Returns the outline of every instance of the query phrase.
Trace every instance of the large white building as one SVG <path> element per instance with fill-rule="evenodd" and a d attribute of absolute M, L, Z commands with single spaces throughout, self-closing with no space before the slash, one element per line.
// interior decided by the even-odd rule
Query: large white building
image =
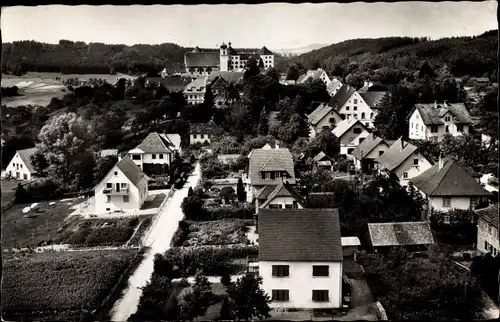
<path fill-rule="evenodd" d="M 142 170 L 144 170 L 144 164 L 161 164 L 170 166 L 173 160 L 175 152 L 181 152 L 180 143 L 181 145 L 181 138 L 179 134 L 160 134 L 156 132 L 152 132 L 135 148 L 129 151 L 127 154 L 138 167 Z"/>
<path fill-rule="evenodd" d="M 260 66 L 266 69 L 274 67 L 274 54 L 268 49 L 265 46 L 260 49 L 236 49 L 231 47 L 231 41 L 226 45 L 224 42 L 219 49 L 200 49 L 199 47 L 195 47 L 192 51 L 185 54 L 185 63 L 186 73 L 203 75 L 207 75 L 216 71 L 243 71 L 247 63 L 250 58 L 255 58 Z"/>
<path fill-rule="evenodd" d="M 28 148 L 30 149 L 18 150 L 6 168 L 5 175 L 7 177 L 14 178 L 18 180 L 30 181 L 33 180 L 36 175 L 36 172 L 32 166 L 31 157 L 36 151 L 36 148 Z"/>
<path fill-rule="evenodd" d="M 342 85 L 334 94 L 328 105 L 332 107 L 347 120 L 358 120 L 368 128 L 373 127 L 375 117 L 377 113 L 376 105 L 380 99 L 378 96 L 374 97 L 370 96 L 370 100 L 368 101 L 359 93 L 353 88 L 347 85 Z"/>
<path fill-rule="evenodd" d="M 489 253 L 493 256 L 497 256 L 500 252 L 500 246 L 499 231 L 500 227 L 499 222 L 499 204 L 497 203 L 486 208 L 480 209 L 475 211 L 478 216 L 478 225 L 477 244 L 476 248 L 478 253 L 481 254 Z"/>
<path fill-rule="evenodd" d="M 445 135 L 457 136 L 471 133 L 473 121 L 464 104 L 462 103 L 449 103 L 437 104 L 437 102 L 432 104 L 416 104 L 408 116 L 409 126 L 409 139 L 432 140 L 441 141 Z"/>
<path fill-rule="evenodd" d="M 260 209 L 258 216 L 259 248 L 259 274 L 262 278 L 262 289 L 272 297 L 271 307 L 281 309 L 333 309 L 342 307 L 342 273 L 343 255 L 342 251 L 339 218 L 337 209 Z"/>
<path fill-rule="evenodd" d="M 149 177 L 143 173 L 141 169 L 129 157 L 125 157 L 116 164 L 94 189 L 95 191 L 95 214 L 109 213 L 117 211 L 122 211 L 139 210 L 147 199 L 148 195 L 148 183 Z"/>
<path fill-rule="evenodd" d="M 204 100 L 207 86 L 207 76 L 200 76 L 188 84 L 183 91 L 184 97 L 189 105 L 203 104 Z"/>

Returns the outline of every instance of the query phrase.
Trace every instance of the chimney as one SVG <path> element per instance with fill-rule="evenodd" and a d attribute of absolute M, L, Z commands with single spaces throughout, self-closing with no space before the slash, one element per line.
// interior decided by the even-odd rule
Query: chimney
<path fill-rule="evenodd" d="M 277 140 L 275 144 L 275 149 L 279 149 L 279 144 Z"/>
<path fill-rule="evenodd" d="M 438 109 L 437 108 L 437 101 L 434 101 L 434 108 Z"/>
<path fill-rule="evenodd" d="M 403 143 L 405 143 L 402 138 L 403 137 L 400 138 L 401 144 L 401 150 L 402 152 L 405 146 L 405 144 Z"/>
<path fill-rule="evenodd" d="M 369 83 L 366 79 L 364 82 L 364 87 L 369 86 Z"/>
<path fill-rule="evenodd" d="M 443 167 L 443 162 L 444 164 L 441 152 L 439 155 L 438 168 L 438 170 L 441 170 Z"/>
<path fill-rule="evenodd" d="M 444 107 L 447 107 L 447 100 L 444 100 Z"/>

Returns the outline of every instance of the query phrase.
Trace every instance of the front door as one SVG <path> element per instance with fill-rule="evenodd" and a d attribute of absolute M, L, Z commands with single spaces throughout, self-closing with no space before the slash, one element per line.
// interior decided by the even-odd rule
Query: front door
<path fill-rule="evenodd" d="M 120 184 L 118 183 L 116 183 L 116 192 L 119 192 L 120 190 Z"/>

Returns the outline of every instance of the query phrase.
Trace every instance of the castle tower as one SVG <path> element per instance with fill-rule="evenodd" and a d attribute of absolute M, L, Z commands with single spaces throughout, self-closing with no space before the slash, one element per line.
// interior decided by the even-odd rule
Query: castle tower
<path fill-rule="evenodd" d="M 221 46 L 220 47 L 220 71 L 228 71 L 229 60 L 228 53 L 228 48 L 224 42 L 223 42 Z"/>

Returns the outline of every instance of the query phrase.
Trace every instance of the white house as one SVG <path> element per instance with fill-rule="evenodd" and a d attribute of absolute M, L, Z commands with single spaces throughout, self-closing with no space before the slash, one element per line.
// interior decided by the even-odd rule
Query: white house
<path fill-rule="evenodd" d="M 288 184 L 294 185 L 296 183 L 293 158 L 290 152 L 287 148 L 281 148 L 277 144 L 275 148 L 271 148 L 268 144 L 260 149 L 254 149 L 248 154 L 249 161 L 248 172 L 243 175 L 243 181 L 247 195 L 247 202 L 251 203 L 259 190 L 267 185 L 277 185 L 282 183 L 285 179 Z"/>
<path fill-rule="evenodd" d="M 473 121 L 464 104 L 462 103 L 447 103 L 446 101 L 442 104 L 435 103 L 431 104 L 416 104 L 408 116 L 409 124 L 409 139 L 432 140 L 441 141 L 446 134 L 457 136 L 471 133 Z"/>
<path fill-rule="evenodd" d="M 331 80 L 327 86 L 327 91 L 332 98 L 340 89 L 343 85 L 343 84 L 340 79 L 333 77 L 332 76 Z"/>
<path fill-rule="evenodd" d="M 332 107 L 322 103 L 308 116 L 308 122 L 310 130 L 310 137 L 311 139 L 315 137 L 324 130 L 328 130 L 330 127 L 335 125 L 343 120 L 342 116 L 336 111 Z"/>
<path fill-rule="evenodd" d="M 346 155 L 351 156 L 356 147 L 366 138 L 369 134 L 367 127 L 358 120 L 354 119 L 345 119 L 340 122 L 337 125 L 331 132 L 339 139 L 340 143 L 340 155 Z"/>
<path fill-rule="evenodd" d="M 36 151 L 36 148 L 28 148 L 30 149 L 18 150 L 8 165 L 5 172 L 6 176 L 20 180 L 28 181 L 33 180 L 36 176 L 36 172 L 32 166 L 31 157 Z"/>
<path fill-rule="evenodd" d="M 190 123 L 190 145 L 197 143 L 204 144 L 210 144 L 212 139 L 216 134 L 220 133 L 221 129 L 211 120 L 206 123 Z"/>
<path fill-rule="evenodd" d="M 493 256 L 497 256 L 500 252 L 499 231 L 500 227 L 499 222 L 499 204 L 497 203 L 484 208 L 475 211 L 478 216 L 478 224 L 477 243 L 476 248 L 478 253 L 481 254 L 489 253 Z"/>
<path fill-rule="evenodd" d="M 259 274 L 262 278 L 262 289 L 272 297 L 271 307 L 279 309 L 333 309 L 342 307 L 342 273 L 343 255 L 342 251 L 339 218 L 337 209 L 261 209 L 258 215 L 259 247 Z"/>
<path fill-rule="evenodd" d="M 408 186 L 409 180 L 421 174 L 433 166 L 431 162 L 417 150 L 417 147 L 411 144 L 406 142 L 400 138 L 393 143 L 386 152 L 375 159 L 379 171 L 384 169 L 394 173 L 400 180 L 400 184 L 405 187 Z"/>
<path fill-rule="evenodd" d="M 369 106 L 361 95 L 353 88 L 347 85 L 343 85 L 332 98 L 328 104 L 330 106 L 334 108 L 344 118 L 348 120 L 354 119 L 358 120 L 367 127 L 373 127 L 373 124 L 377 111 Z"/>
<path fill-rule="evenodd" d="M 375 159 L 377 158 L 387 151 L 393 142 L 388 142 L 372 133 L 371 133 L 358 146 L 352 153 L 354 159 L 354 163 L 357 170 L 363 169 L 367 171 L 370 171 L 375 168 Z"/>
<path fill-rule="evenodd" d="M 327 74 L 323 69 L 319 68 L 320 69 L 312 70 L 308 70 L 307 73 L 302 75 L 297 79 L 296 83 L 299 84 L 303 84 L 307 82 L 309 80 L 313 81 L 315 80 L 319 80 L 323 81 L 324 84 L 328 86 L 331 80 L 330 79 Z"/>
<path fill-rule="evenodd" d="M 277 209 L 301 209 L 305 208 L 305 203 L 297 192 L 290 185 L 283 182 L 276 185 L 267 185 L 263 187 L 256 193 L 255 200 L 255 208 L 257 214 L 260 208 Z"/>
<path fill-rule="evenodd" d="M 444 160 L 440 157 L 439 162 L 418 176 L 411 178 L 410 182 L 421 192 L 423 196 L 428 202 L 427 215 L 433 210 L 441 212 L 447 212 L 453 209 L 474 209 L 482 199 L 487 199 L 491 194 L 480 185 L 466 170 L 459 166 L 457 162 L 452 160 Z"/>
<path fill-rule="evenodd" d="M 117 211 L 138 210 L 142 207 L 148 196 L 148 183 L 149 177 L 145 175 L 139 167 L 128 157 L 125 157 L 119 161 L 95 188 L 95 213 L 104 213 Z"/>
<path fill-rule="evenodd" d="M 333 171 L 333 169 L 334 159 L 328 156 L 322 151 L 317 154 L 317 155 L 313 157 L 312 162 L 313 160 L 313 171 L 325 170 L 326 171 Z"/>
<path fill-rule="evenodd" d="M 197 104 L 201 104 L 204 102 L 204 98 L 206 90 L 207 82 L 207 76 L 200 76 L 188 84 L 184 90 L 183 94 L 188 104 L 193 105 Z"/>
<path fill-rule="evenodd" d="M 127 154 L 140 169 L 144 170 L 144 164 L 164 164 L 170 166 L 173 160 L 175 151 L 180 152 L 180 136 L 177 134 L 160 134 L 156 132 L 152 132 L 135 148 L 127 152 Z"/>

